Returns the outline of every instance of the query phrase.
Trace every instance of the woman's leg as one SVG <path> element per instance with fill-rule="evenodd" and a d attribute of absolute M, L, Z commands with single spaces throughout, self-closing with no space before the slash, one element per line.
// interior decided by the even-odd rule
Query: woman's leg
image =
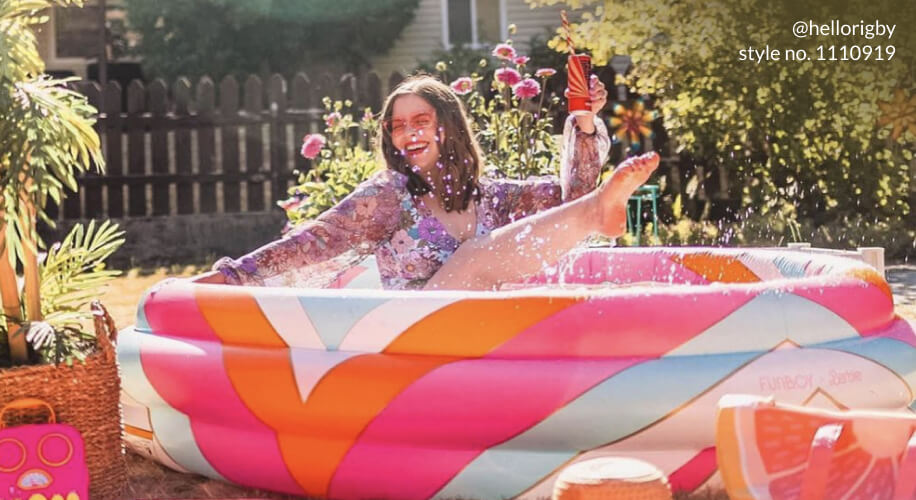
<path fill-rule="evenodd" d="M 626 160 L 615 169 L 610 179 L 596 190 L 575 200 L 531 216 L 494 230 L 490 234 L 465 241 L 428 282 L 425 289 L 490 289 L 503 283 L 517 281 L 555 263 L 558 259 L 591 234 L 600 233 L 610 237 L 622 236 L 626 228 L 626 205 L 631 194 L 645 182 L 658 165 L 660 159 L 655 152 Z"/>

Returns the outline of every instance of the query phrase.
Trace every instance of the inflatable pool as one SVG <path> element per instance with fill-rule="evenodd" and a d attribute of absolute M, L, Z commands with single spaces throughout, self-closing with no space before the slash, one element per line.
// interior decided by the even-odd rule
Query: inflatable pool
<path fill-rule="evenodd" d="M 583 249 L 528 283 L 493 292 L 379 290 L 369 264 L 338 279 L 339 289 L 298 289 L 200 284 L 187 280 L 164 281 L 149 291 L 139 307 L 136 326 L 121 332 L 119 346 L 127 434 L 132 447 L 171 467 L 258 488 L 308 496 L 347 499 L 508 498 L 549 496 L 555 476 L 570 463 L 603 455 L 627 456 L 651 462 L 668 474 L 676 490 L 693 490 L 716 482 L 715 419 L 717 402 L 727 392 L 773 396 L 786 403 L 829 408 L 865 408 L 910 411 L 916 387 L 916 332 L 894 313 L 890 287 L 872 267 L 852 259 L 778 249 Z"/>

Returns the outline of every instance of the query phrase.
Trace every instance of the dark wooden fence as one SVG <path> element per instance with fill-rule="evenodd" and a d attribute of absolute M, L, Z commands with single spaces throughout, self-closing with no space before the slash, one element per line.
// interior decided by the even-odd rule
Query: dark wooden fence
<path fill-rule="evenodd" d="M 240 83 L 233 77 L 224 78 L 218 85 L 205 76 L 193 86 L 187 79 L 180 79 L 170 86 L 160 79 L 147 85 L 135 80 L 124 89 L 115 81 L 101 87 L 95 82 L 82 82 L 76 86 L 100 112 L 96 128 L 101 138 L 107 166 L 105 174 L 88 174 L 80 178 L 79 195 L 71 195 L 59 209 L 53 209 L 51 215 L 57 219 L 115 218 L 172 215 L 253 212 L 267 211 L 286 196 L 286 189 L 295 180 L 294 171 L 310 168 L 309 162 L 298 155 L 301 139 L 307 133 L 323 129 L 321 117 L 325 111 L 320 100 L 325 96 L 353 100 L 356 110 L 368 106 L 379 110 L 384 93 L 403 79 L 396 72 L 383 82 L 376 74 L 370 73 L 361 79 L 348 74 L 340 79 L 325 75 L 313 80 L 303 73 L 288 81 L 278 74 L 265 80 L 253 74 Z"/>
<path fill-rule="evenodd" d="M 160 79 L 146 85 L 136 80 L 123 89 L 116 81 L 101 87 L 95 82 L 82 82 L 76 85 L 101 112 L 96 126 L 102 141 L 108 171 L 102 175 L 91 173 L 81 177 L 79 194 L 68 197 L 61 208 L 52 208 L 50 215 L 57 220 L 208 214 L 262 213 L 272 210 L 295 180 L 294 170 L 306 171 L 310 166 L 298 153 L 304 134 L 323 130 L 322 115 L 325 111 L 321 101 L 324 96 L 354 101 L 354 111 L 367 106 L 378 112 L 385 95 L 404 78 L 397 72 L 383 79 L 375 73 L 337 77 L 325 74 L 313 79 L 302 72 L 288 81 L 280 74 L 264 79 L 252 74 L 241 83 L 230 75 L 217 84 L 205 76 L 195 84 L 182 78 L 170 86 Z M 666 192 L 683 192 L 690 176 L 699 173 L 706 182 L 700 182 L 700 200 L 709 192 L 719 199 L 727 198 L 728 182 L 724 172 L 706 172 L 665 153 L 660 174 L 666 177 Z M 612 161 L 621 161 L 625 148 L 615 145 Z M 653 148 L 665 152 L 668 141 L 656 141 Z M 552 95 L 562 90 L 550 88 Z"/>

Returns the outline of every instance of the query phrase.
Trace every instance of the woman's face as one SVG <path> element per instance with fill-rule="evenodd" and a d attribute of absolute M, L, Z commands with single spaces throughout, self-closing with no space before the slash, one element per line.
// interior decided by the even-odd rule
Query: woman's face
<path fill-rule="evenodd" d="M 409 166 L 416 172 L 429 181 L 433 180 L 432 176 L 440 157 L 440 141 L 443 135 L 437 131 L 439 127 L 435 110 L 427 101 L 416 95 L 410 94 L 397 97 L 393 104 L 391 119 L 387 125 L 394 146 L 406 160 Z"/>

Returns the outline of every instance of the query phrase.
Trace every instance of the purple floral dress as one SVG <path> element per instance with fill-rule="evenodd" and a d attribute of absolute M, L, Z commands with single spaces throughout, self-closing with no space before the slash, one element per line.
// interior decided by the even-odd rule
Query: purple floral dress
<path fill-rule="evenodd" d="M 342 201 L 313 220 L 299 225 L 282 237 L 238 259 L 223 257 L 212 266 L 225 276 L 228 283 L 273 286 L 323 287 L 334 281 L 339 275 L 369 255 L 375 254 L 383 286 L 388 289 L 420 289 L 457 249 L 459 243 L 420 201 L 414 199 L 407 189 L 407 176 L 387 169 L 375 173 Z M 479 184 L 482 192 L 476 207 L 477 220 L 476 235 L 480 236 L 516 220 L 582 196 L 595 188 L 600 170 L 607 158 L 610 146 L 607 130 L 601 120 L 596 119 L 596 133 L 591 135 L 580 131 L 571 116 L 565 124 L 561 156 L 560 180 L 552 176 L 522 180 L 481 178 Z"/>

